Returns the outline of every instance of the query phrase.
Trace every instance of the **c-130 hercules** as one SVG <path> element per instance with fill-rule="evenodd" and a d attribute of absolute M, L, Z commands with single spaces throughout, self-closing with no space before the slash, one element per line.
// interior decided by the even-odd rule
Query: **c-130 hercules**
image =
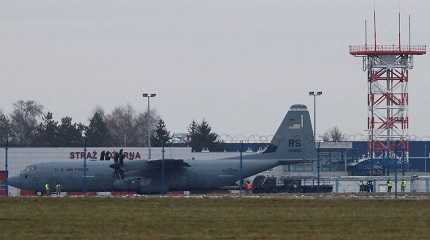
<path fill-rule="evenodd" d="M 223 159 L 205 160 L 164 159 L 165 178 L 164 182 L 161 177 L 162 160 L 136 160 L 123 162 L 119 167 L 109 161 L 88 161 L 85 180 L 86 190 L 92 192 L 131 191 L 141 194 L 156 193 L 171 191 L 201 191 L 219 189 L 225 186 L 233 186 L 241 179 L 239 157 Z M 280 165 L 303 163 L 309 163 L 315 161 L 316 153 L 309 113 L 305 105 L 296 104 L 291 106 L 268 147 L 261 153 L 243 156 L 242 178 L 248 177 Z M 81 162 L 73 161 L 62 161 L 36 164 L 27 167 L 17 176 L 11 177 L 7 180 L 9 185 L 25 190 L 38 191 L 42 192 L 44 185 L 54 186 L 60 183 L 62 192 L 82 192 L 84 175 Z M 81 171 L 67 171 L 70 169 L 81 169 Z M 118 174 L 118 169 L 122 171 Z"/>

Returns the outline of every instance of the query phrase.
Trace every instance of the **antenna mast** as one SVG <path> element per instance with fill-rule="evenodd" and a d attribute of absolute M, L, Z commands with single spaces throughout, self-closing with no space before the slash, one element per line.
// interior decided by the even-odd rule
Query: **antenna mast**
<path fill-rule="evenodd" d="M 411 47 L 411 17 L 409 14 L 408 21 L 408 26 L 409 40 L 408 38 L 409 44 L 409 51 Z"/>
<path fill-rule="evenodd" d="M 399 23 L 398 28 L 398 37 L 399 51 L 401 51 L 401 14 L 399 10 L 398 19 L 398 25 Z"/>
<path fill-rule="evenodd" d="M 369 135 L 368 138 L 368 157 L 363 164 L 363 170 L 369 170 L 369 175 L 382 174 L 385 169 L 390 169 L 396 166 L 396 173 L 399 166 L 398 161 L 400 160 L 403 173 L 409 161 L 409 137 L 408 132 L 410 121 L 408 114 L 409 98 L 408 87 L 409 77 L 409 73 L 413 68 L 413 57 L 427 54 L 426 45 L 410 45 L 411 41 L 411 21 L 409 16 L 409 46 L 402 49 L 401 42 L 401 10 L 398 11 L 398 47 L 395 39 L 394 44 L 386 45 L 377 42 L 376 8 L 373 8 L 374 42 L 374 46 L 366 47 L 366 45 L 353 45 L 349 46 L 351 55 L 362 58 L 363 64 L 363 70 L 367 72 L 367 79 L 368 89 L 367 94 L 368 114 L 367 123 Z M 367 35 L 365 32 L 365 40 L 367 45 Z M 380 25 L 385 30 L 388 26 Z"/>
<path fill-rule="evenodd" d="M 377 38 L 376 23 L 376 11 L 374 8 L 373 15 L 374 31 L 374 49 L 376 52 L 377 44 Z"/>
<path fill-rule="evenodd" d="M 365 48 L 367 49 L 368 44 L 367 31 L 367 19 L 365 19 Z"/>

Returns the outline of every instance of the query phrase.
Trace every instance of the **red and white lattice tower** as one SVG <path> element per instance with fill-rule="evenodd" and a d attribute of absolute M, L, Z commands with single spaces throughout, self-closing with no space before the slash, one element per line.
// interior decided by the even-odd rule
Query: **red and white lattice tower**
<path fill-rule="evenodd" d="M 363 45 L 349 46 L 350 55 L 363 58 L 363 71 L 367 71 L 368 93 L 367 101 L 368 105 L 368 118 L 367 122 L 368 130 L 368 146 L 369 160 L 380 159 L 399 160 L 404 163 L 409 161 L 409 153 L 408 132 L 409 124 L 408 109 L 409 99 L 408 92 L 409 70 L 413 69 L 413 56 L 426 54 L 426 45 L 411 45 L 409 36 L 409 45 L 401 45 L 400 36 L 400 13 L 399 16 L 399 39 L 398 44 L 388 45 L 383 45 L 377 44 L 376 37 L 376 26 L 374 33 L 374 44 L 368 45 L 366 32 L 366 43 Z"/>

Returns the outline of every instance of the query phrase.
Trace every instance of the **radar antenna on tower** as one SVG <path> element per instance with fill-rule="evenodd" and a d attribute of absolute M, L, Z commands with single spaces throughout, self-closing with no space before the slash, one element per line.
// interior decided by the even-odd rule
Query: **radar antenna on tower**
<path fill-rule="evenodd" d="M 397 162 L 399 159 L 404 167 L 409 160 L 409 145 L 408 130 L 410 121 L 408 114 L 409 96 L 408 92 L 409 70 L 413 69 L 413 56 L 426 54 L 426 45 L 411 45 L 410 16 L 409 17 L 409 45 L 401 45 L 401 16 L 399 11 L 398 18 L 399 23 L 398 30 L 398 44 L 387 45 L 381 44 L 377 44 L 376 12 L 374 8 L 373 14 L 374 34 L 374 45 L 369 47 L 367 43 L 367 19 L 365 22 L 365 44 L 349 46 L 350 55 L 363 58 L 363 71 L 367 71 L 368 97 L 367 95 L 368 113 L 367 125 L 368 127 L 368 156 L 371 161 L 372 166 L 369 174 L 374 175 L 378 174 L 374 168 L 374 163 L 379 162 L 397 166 Z"/>

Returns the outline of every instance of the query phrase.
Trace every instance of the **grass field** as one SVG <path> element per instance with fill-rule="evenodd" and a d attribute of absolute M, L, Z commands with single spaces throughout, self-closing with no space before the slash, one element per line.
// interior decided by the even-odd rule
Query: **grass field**
<path fill-rule="evenodd" d="M 199 199 L 169 198 L 160 199 L 82 198 L 0 198 L 0 240 L 19 239 L 217 239 L 356 239 L 362 240 L 371 239 L 430 239 L 430 201 L 357 200 L 306 200 L 272 199 Z"/>

